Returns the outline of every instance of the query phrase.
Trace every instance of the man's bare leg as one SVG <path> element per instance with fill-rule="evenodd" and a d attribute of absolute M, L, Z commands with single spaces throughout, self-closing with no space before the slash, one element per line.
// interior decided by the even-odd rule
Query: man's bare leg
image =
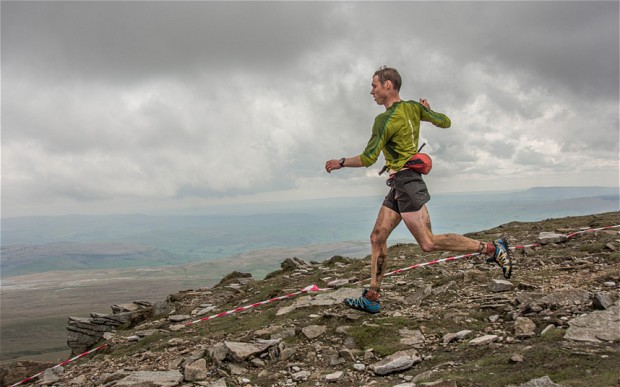
<path fill-rule="evenodd" d="M 458 234 L 446 234 L 434 235 L 432 232 L 430 217 L 425 204 L 419 211 L 403 213 L 401 216 L 407 227 L 414 237 L 424 252 L 438 251 L 471 252 L 476 252 L 480 251 L 481 242 Z"/>
<path fill-rule="evenodd" d="M 406 225 L 424 252 L 439 251 L 470 252 L 477 252 L 491 257 L 502 269 L 505 278 L 510 278 L 512 270 L 512 263 L 508 246 L 505 240 L 501 239 L 491 242 L 482 242 L 457 234 L 448 234 L 434 235 L 431 228 L 430 217 L 425 205 L 418 211 L 414 212 L 402 213 L 401 216 Z"/>
<path fill-rule="evenodd" d="M 396 212 L 382 205 L 370 237 L 371 243 L 371 273 L 370 294 L 367 293 L 367 298 L 371 299 L 378 299 L 378 292 L 387 268 L 387 241 L 389 236 L 394 229 L 401 221 L 401 216 Z M 376 298 L 375 293 L 377 293 Z"/>

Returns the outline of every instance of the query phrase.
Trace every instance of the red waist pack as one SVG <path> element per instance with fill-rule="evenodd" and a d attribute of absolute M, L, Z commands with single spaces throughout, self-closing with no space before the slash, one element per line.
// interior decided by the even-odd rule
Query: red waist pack
<path fill-rule="evenodd" d="M 411 169 L 421 174 L 426 175 L 431 171 L 432 167 L 432 159 L 428 154 L 424 153 L 418 153 L 411 157 L 411 159 L 403 166 L 406 168 Z"/>

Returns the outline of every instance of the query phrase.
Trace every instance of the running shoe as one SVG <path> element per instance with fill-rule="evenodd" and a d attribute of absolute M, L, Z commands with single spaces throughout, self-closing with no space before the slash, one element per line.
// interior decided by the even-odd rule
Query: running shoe
<path fill-rule="evenodd" d="M 498 239 L 492 242 L 495 247 L 495 251 L 493 256 L 488 260 L 498 264 L 502 269 L 504 277 L 508 280 L 511 276 L 512 268 L 512 261 L 509 248 L 507 242 L 503 239 Z"/>
<path fill-rule="evenodd" d="M 380 313 L 380 301 L 372 301 L 366 298 L 365 295 L 368 289 L 364 289 L 361 297 L 355 298 L 344 298 L 344 304 L 351 308 L 373 314 Z"/>

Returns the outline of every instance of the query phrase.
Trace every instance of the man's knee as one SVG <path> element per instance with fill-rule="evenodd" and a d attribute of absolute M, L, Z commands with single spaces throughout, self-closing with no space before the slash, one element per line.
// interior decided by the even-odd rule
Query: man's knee
<path fill-rule="evenodd" d="M 370 240 L 372 245 L 379 245 L 386 244 L 388 236 L 386 231 L 379 228 L 374 228 L 370 236 Z"/>
<path fill-rule="evenodd" d="M 435 244 L 433 243 L 432 238 L 431 240 L 427 240 L 421 241 L 419 243 L 420 248 L 425 252 L 432 252 L 436 250 Z"/>

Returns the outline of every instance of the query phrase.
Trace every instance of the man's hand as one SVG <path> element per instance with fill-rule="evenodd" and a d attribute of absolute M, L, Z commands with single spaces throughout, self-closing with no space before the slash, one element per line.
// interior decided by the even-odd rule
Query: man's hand
<path fill-rule="evenodd" d="M 426 99 L 420 98 L 419 100 L 420 104 L 421 104 L 426 108 L 429 110 L 431 110 L 431 109 L 430 105 Z"/>
<path fill-rule="evenodd" d="M 340 164 L 339 160 L 330 160 L 326 162 L 325 167 L 326 170 L 329 174 L 333 170 L 341 169 L 342 167 Z"/>

